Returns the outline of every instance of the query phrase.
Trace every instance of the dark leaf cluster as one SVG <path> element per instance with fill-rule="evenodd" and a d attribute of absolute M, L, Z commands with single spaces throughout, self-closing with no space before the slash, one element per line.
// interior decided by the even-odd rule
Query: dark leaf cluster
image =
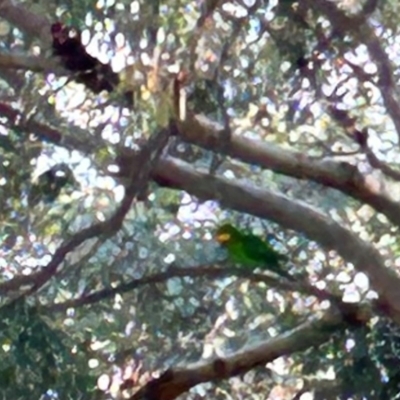
<path fill-rule="evenodd" d="M 61 64 L 69 71 L 73 73 L 73 79 L 77 82 L 82 84 L 96 94 L 106 91 L 110 93 L 114 91 L 120 82 L 119 75 L 113 71 L 110 64 L 103 63 L 88 53 L 84 45 L 82 44 L 80 31 L 71 27 L 66 26 L 59 22 L 52 24 L 51 28 L 53 55 L 61 57 Z M 126 99 L 133 98 L 127 94 Z"/>

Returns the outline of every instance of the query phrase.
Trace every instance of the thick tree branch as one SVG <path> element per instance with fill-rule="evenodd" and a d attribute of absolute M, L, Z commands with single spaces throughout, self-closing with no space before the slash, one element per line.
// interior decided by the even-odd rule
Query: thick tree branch
<path fill-rule="evenodd" d="M 302 153 L 284 149 L 271 143 L 249 139 L 236 135 L 232 135 L 230 144 L 222 143 L 221 134 L 223 127 L 203 117 L 190 116 L 180 125 L 180 134 L 184 140 L 210 150 L 223 152 L 227 155 L 250 164 L 254 164 L 273 171 L 299 179 L 307 179 L 338 190 L 360 201 L 369 205 L 386 216 L 391 222 L 400 227 L 400 204 L 388 194 L 381 190 L 382 185 L 371 176 L 364 176 L 357 167 L 348 163 L 329 160 L 312 159 Z"/>
<path fill-rule="evenodd" d="M 391 309 L 386 312 L 397 314 L 396 318 L 400 323 L 400 294 L 396 294 L 400 281 L 391 271 L 386 268 L 378 252 L 358 239 L 349 231 L 338 224 L 328 220 L 325 216 L 310 208 L 291 201 L 283 196 L 248 186 L 244 186 L 199 172 L 180 161 L 170 158 L 159 161 L 152 178 L 158 181 L 167 182 L 169 186 L 187 191 L 201 198 L 219 200 L 228 207 L 272 220 L 286 227 L 303 233 L 311 239 L 328 248 L 337 250 L 344 259 L 351 262 L 360 270 L 368 274 L 374 287 L 380 295 L 382 300 Z M 248 141 L 237 137 L 232 139 L 232 147 L 236 149 L 235 155 L 249 158 L 249 154 L 254 153 L 260 161 L 264 156 L 267 164 L 273 164 L 276 169 L 284 170 L 294 176 L 313 178 L 354 193 L 356 198 L 364 198 L 367 204 L 374 204 L 397 222 L 400 217 L 397 204 L 382 194 L 374 192 L 367 184 L 363 176 L 349 164 L 312 160 L 274 146 Z M 129 171 L 134 170 L 144 158 L 137 165 L 134 152 L 125 159 Z M 213 131 L 203 130 L 206 139 L 215 140 Z M 199 124 L 191 124 L 198 133 Z"/>
<path fill-rule="evenodd" d="M 382 185 L 371 176 L 365 176 L 354 166 L 348 163 L 331 160 L 325 160 L 313 159 L 301 153 L 285 149 L 270 143 L 249 139 L 233 134 L 229 143 L 223 142 L 221 138 L 222 126 L 204 117 L 189 116 L 187 120 L 181 122 L 179 129 L 180 135 L 184 140 L 210 150 L 218 151 L 247 163 L 254 164 L 273 171 L 299 179 L 312 180 L 325 186 L 334 188 L 360 201 L 369 205 L 386 216 L 395 226 L 400 226 L 400 204 L 387 193 L 381 190 Z M 0 103 L 0 115 L 7 117 L 12 126 L 22 128 L 37 135 L 38 137 L 55 144 L 62 145 L 71 150 L 77 150 L 86 154 L 94 151 L 99 147 L 97 138 L 91 140 L 85 131 L 72 135 L 65 135 L 58 130 L 32 120 L 20 122 L 22 114 L 17 110 L 4 103 Z M 130 167 L 130 160 L 124 161 Z M 128 152 L 129 158 L 135 154 Z M 78 126 L 74 129 L 79 130 Z"/>
<path fill-rule="evenodd" d="M 321 317 L 313 319 L 284 334 L 249 348 L 245 348 L 233 355 L 225 358 L 197 364 L 183 369 L 170 369 L 163 373 L 160 377 L 149 382 L 131 397 L 130 400 L 156 399 L 161 400 L 173 400 L 200 383 L 209 382 L 215 382 L 235 376 L 241 375 L 258 366 L 263 366 L 279 357 L 303 351 L 313 346 L 318 346 L 329 341 L 333 332 L 337 332 L 343 327 L 340 315 L 333 313 L 327 313 Z"/>
<path fill-rule="evenodd" d="M 291 201 L 284 196 L 271 192 L 263 191 L 254 187 L 245 186 L 223 179 L 209 176 L 190 167 L 186 163 L 170 158 L 160 160 L 152 176 L 158 182 L 163 182 L 174 188 L 184 190 L 203 199 L 218 199 L 227 207 L 272 220 L 286 227 L 303 233 L 311 239 L 330 249 L 336 249 L 345 260 L 353 263 L 356 268 L 367 273 L 375 289 L 379 293 L 384 304 L 390 308 L 385 312 L 392 313 L 400 323 L 400 295 L 397 290 L 400 281 L 394 273 L 386 268 L 379 254 L 373 247 L 366 244 L 340 225 L 329 220 L 322 214 L 310 208 Z M 350 164 L 312 160 L 297 153 L 290 152 L 274 146 L 255 142 L 238 137 L 233 137 L 229 151 L 239 158 L 251 159 L 270 165 L 272 169 L 298 177 L 307 177 L 336 188 L 340 188 L 380 210 L 396 222 L 399 222 L 400 214 L 399 206 L 392 200 L 370 187 L 364 177 Z M 204 132 L 204 139 L 198 139 L 206 148 L 216 140 L 216 130 L 206 130 L 200 123 L 193 121 L 191 130 L 186 126 L 186 132 Z M 124 161 L 127 170 L 122 172 L 135 170 L 145 158 L 136 163 L 136 153 L 127 151 Z"/>
<path fill-rule="evenodd" d="M 391 271 L 386 268 L 378 252 L 372 247 L 363 242 L 346 229 L 310 208 L 291 201 L 287 198 L 278 194 L 208 176 L 172 159 L 160 161 L 153 176 L 157 180 L 168 181 L 172 187 L 183 189 L 204 199 L 216 199 L 228 207 L 270 219 L 287 227 L 303 233 L 311 239 L 318 242 L 325 247 L 336 249 L 343 258 L 353 263 L 358 269 L 367 273 L 373 286 L 377 291 L 388 308 L 387 312 L 400 322 L 400 293 L 396 294 L 399 280 Z M 298 153 L 287 151 L 274 146 L 248 140 L 234 136 L 226 153 L 249 163 L 255 163 L 266 168 L 301 179 L 310 179 L 325 185 L 338 189 L 371 206 L 383 213 L 396 225 L 400 227 L 400 206 L 387 195 L 381 192 L 376 187 L 372 187 L 356 167 L 343 163 L 313 160 Z M 186 139 L 204 147 L 218 151 L 219 143 L 217 137 L 219 129 L 207 129 L 193 117 L 183 123 L 180 130 Z M 29 18 L 23 17 L 22 6 L 13 6 L 11 2 L 4 0 L 0 2 L 0 9 L 4 18 L 33 34 L 37 34 L 47 28 L 46 21 L 38 17 L 32 22 L 26 23 Z M 336 15 L 338 26 L 348 31 L 354 24 L 354 19 L 348 19 L 342 12 Z M 333 7 L 326 1 L 319 0 L 314 3 L 320 7 L 323 12 Z M 17 15 L 19 11 L 21 18 Z"/>
<path fill-rule="evenodd" d="M 30 37 L 39 37 L 43 44 L 50 45 L 51 41 L 51 36 L 49 35 L 50 27 L 49 21 L 44 17 L 28 10 L 25 4 L 16 2 L 11 0 L 0 0 L 0 14 L 3 19 L 7 20 L 10 24 L 14 25 L 24 32 Z"/>
<path fill-rule="evenodd" d="M 390 269 L 385 266 L 385 262 L 378 251 L 371 245 L 364 242 L 349 230 L 317 210 L 303 203 L 296 202 L 281 194 L 268 190 L 263 190 L 240 182 L 214 177 L 196 170 L 182 161 L 169 158 L 161 160 L 154 171 L 153 178 L 168 183 L 170 187 L 187 191 L 203 200 L 208 200 L 212 199 L 220 201 L 221 205 L 227 208 L 250 214 L 276 222 L 284 227 L 299 232 L 328 249 L 335 250 L 348 262 L 353 263 L 356 269 L 367 274 L 370 280 L 372 288 L 379 294 L 382 307 L 384 312 L 400 324 L 400 278 Z"/>
<path fill-rule="evenodd" d="M 334 188 L 356 199 L 369 205 L 379 212 L 383 213 L 391 222 L 400 227 L 400 205 L 386 193 L 382 192 L 379 183 L 373 181 L 372 177 L 367 178 L 358 171 L 357 167 L 343 162 L 335 162 L 331 160 L 314 160 L 305 156 L 301 153 L 290 151 L 265 142 L 251 140 L 238 136 L 233 136 L 229 144 L 222 140 L 224 128 L 204 118 L 196 118 L 191 116 L 180 125 L 180 131 L 183 139 L 207 149 L 220 152 L 248 163 L 255 164 L 267 169 L 300 179 L 309 179 L 326 186 Z M 319 0 L 312 3 L 309 7 L 318 7 L 321 12 L 331 19 L 337 29 L 354 32 L 355 21 L 362 23 L 372 36 L 372 32 L 365 22 L 364 16 L 355 18 L 348 17 L 333 4 L 324 0 Z M 27 32 L 34 31 L 36 35 L 42 31 L 44 25 L 49 26 L 48 22 L 37 16 L 33 19 L 37 22 L 31 24 L 18 17 L 19 9 L 23 6 L 14 6 L 8 1 L 2 0 L 0 4 L 0 10 L 6 9 L 7 13 L 3 17 L 16 24 Z M 400 109 L 397 102 L 385 100 L 389 112 L 395 123 L 398 119 L 398 129 L 400 133 Z M 380 76 L 387 75 L 390 71 L 387 54 L 380 54 L 376 55 L 386 72 L 380 72 Z M 388 91 L 386 85 L 380 86 L 382 96 L 388 96 Z M 32 125 L 31 129 L 40 132 L 42 127 Z M 46 34 L 47 42 L 50 35 Z M 79 146 L 75 148 L 80 151 Z"/>

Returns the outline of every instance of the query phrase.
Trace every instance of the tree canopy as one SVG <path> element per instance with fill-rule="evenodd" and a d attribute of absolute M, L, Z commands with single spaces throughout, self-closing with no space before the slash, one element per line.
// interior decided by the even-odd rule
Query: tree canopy
<path fill-rule="evenodd" d="M 262 399 L 335 400 L 400 398 L 400 236 L 400 95 L 397 82 L 400 71 L 399 6 L 396 0 L 368 0 L 138 1 L 0 0 L 0 343 L 0 392 L 3 398 L 22 399 Z M 232 257 L 216 238 L 219 227 L 230 225 L 258 247 L 265 244 L 260 261 L 279 256 L 280 270 L 270 263 L 270 268 L 240 268 L 243 257 Z M 255 246 L 246 249 L 246 259 L 254 259 Z"/>

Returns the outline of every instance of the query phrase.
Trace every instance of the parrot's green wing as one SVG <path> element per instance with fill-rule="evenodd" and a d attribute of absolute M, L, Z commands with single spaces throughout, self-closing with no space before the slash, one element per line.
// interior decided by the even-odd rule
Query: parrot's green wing
<path fill-rule="evenodd" d="M 259 268 L 262 268 L 273 272 L 281 276 L 289 279 L 293 279 L 293 277 L 283 269 L 281 264 L 289 259 L 285 255 L 281 254 L 274 249 L 269 243 L 254 235 L 249 234 L 243 237 L 243 247 L 248 256 L 252 258 Z"/>
<path fill-rule="evenodd" d="M 260 263 L 249 255 L 244 246 L 244 243 L 241 241 L 232 240 L 223 246 L 227 249 L 229 257 L 233 262 L 241 265 L 250 267 L 254 268 L 260 265 Z"/>
<path fill-rule="evenodd" d="M 246 252 L 254 259 L 267 265 L 272 264 L 277 264 L 282 261 L 286 261 L 287 257 L 281 254 L 274 249 L 269 243 L 254 235 L 249 234 L 247 235 L 243 235 L 243 246 Z"/>

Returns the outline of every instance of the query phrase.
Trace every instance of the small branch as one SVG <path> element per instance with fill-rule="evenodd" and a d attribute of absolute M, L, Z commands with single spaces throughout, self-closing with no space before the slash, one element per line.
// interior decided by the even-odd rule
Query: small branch
<path fill-rule="evenodd" d="M 0 102 L 0 116 L 7 118 L 10 127 L 20 129 L 28 133 L 32 133 L 41 140 L 52 143 L 56 145 L 60 145 L 70 150 L 77 150 L 86 153 L 94 152 L 99 146 L 99 139 L 91 137 L 86 130 L 84 130 L 76 126 L 68 127 L 73 131 L 74 135 L 68 135 L 63 133 L 59 130 L 43 123 L 37 122 L 33 119 L 25 119 L 23 113 L 7 104 Z"/>
<path fill-rule="evenodd" d="M 58 249 L 50 262 L 43 271 L 41 278 L 36 281 L 35 286 L 35 291 L 47 282 L 55 273 L 67 254 L 88 239 L 101 235 L 105 235 L 105 237 L 109 237 L 115 234 L 122 226 L 125 216 L 128 212 L 136 195 L 140 193 L 147 183 L 151 172 L 168 141 L 170 134 L 170 128 L 165 128 L 152 136 L 139 152 L 134 164 L 132 165 L 132 169 L 128 184 L 125 190 L 125 195 L 120 205 L 112 217 L 107 221 L 93 225 L 93 226 L 85 229 L 78 233 L 69 241 Z"/>
<path fill-rule="evenodd" d="M 135 196 L 141 192 L 147 183 L 151 172 L 155 165 L 170 136 L 170 128 L 165 128 L 152 136 L 139 152 L 135 160 L 132 164 L 132 168 L 129 178 L 129 182 L 126 187 L 125 196 L 113 216 L 106 221 L 95 224 L 82 230 L 74 235 L 56 250 L 50 262 L 39 272 L 26 277 L 18 277 L 13 280 L 4 283 L 0 285 L 0 292 L 5 292 L 16 288 L 15 281 L 19 284 L 27 284 L 32 286 L 21 296 L 27 296 L 37 291 L 51 279 L 57 272 L 59 267 L 64 260 L 67 254 L 72 251 L 87 240 L 98 236 L 109 237 L 116 233 L 121 227 L 125 217 L 130 208 Z"/>
<path fill-rule="evenodd" d="M 245 348 L 231 356 L 204 362 L 181 369 L 169 369 L 158 378 L 150 381 L 129 399 L 134 400 L 152 399 L 173 400 L 200 383 L 215 382 L 235 376 L 244 374 L 254 368 L 263 366 L 279 357 L 302 351 L 322 344 L 329 341 L 332 336 L 332 332 L 336 332 L 343 327 L 339 314 L 329 312 L 318 318 L 313 319 L 288 332 L 250 348 Z"/>
<path fill-rule="evenodd" d="M 379 159 L 373 152 L 369 147 L 366 150 L 366 155 L 369 162 L 372 167 L 380 170 L 383 174 L 392 179 L 396 181 L 400 181 L 400 170 L 398 170 L 394 169 L 384 162 Z"/>
<path fill-rule="evenodd" d="M 333 106 L 329 106 L 328 111 L 332 117 L 347 133 L 356 143 L 358 143 L 361 149 L 366 155 L 367 159 L 372 167 L 379 170 L 388 177 L 396 181 L 400 181 L 400 171 L 394 169 L 379 159 L 368 145 L 368 130 L 364 129 L 360 130 L 356 128 L 357 118 L 351 117 L 350 116 L 348 111 L 338 109 Z"/>
<path fill-rule="evenodd" d="M 49 72 L 51 71 L 60 73 L 69 74 L 60 67 L 56 60 L 56 58 L 52 59 L 33 56 L 25 56 L 13 54 L 0 53 L 0 67 L 4 68 L 29 70 L 36 72 Z"/>
<path fill-rule="evenodd" d="M 380 91 L 385 107 L 395 126 L 398 137 L 400 138 L 400 106 L 397 100 L 399 94 L 396 85 L 396 80 L 393 73 L 393 67 L 388 55 L 379 40 L 372 27 L 368 24 L 366 15 L 362 13 L 354 17 L 347 16 L 343 11 L 339 9 L 335 3 L 327 0 L 306 0 L 310 7 L 319 14 L 323 14 L 325 18 L 329 20 L 336 32 L 342 37 L 347 33 L 350 34 L 361 43 L 365 44 L 372 59 L 377 67 L 378 80 L 377 85 Z M 375 8 L 376 2 L 371 0 L 366 5 L 364 12 L 368 13 Z"/>
<path fill-rule="evenodd" d="M 138 279 L 134 279 L 129 282 L 120 285 L 114 288 L 109 288 L 97 291 L 93 293 L 82 296 L 82 297 L 46 307 L 46 309 L 53 311 L 64 311 L 69 308 L 75 308 L 92 304 L 114 297 L 117 294 L 127 293 L 140 287 L 157 283 L 165 282 L 169 279 L 181 277 L 202 278 L 216 279 L 231 276 L 247 279 L 256 283 L 264 283 L 268 286 L 271 286 L 284 291 L 296 291 L 303 294 L 315 296 L 320 300 L 328 300 L 335 301 L 339 299 L 328 292 L 317 288 L 304 282 L 289 282 L 263 274 L 257 273 L 236 268 L 228 268 L 209 265 L 185 268 L 171 266 L 164 272 L 157 273 L 149 276 Z"/>
<path fill-rule="evenodd" d="M 63 312 L 70 308 L 74 309 L 92 304 L 112 298 L 117 294 L 121 295 L 147 285 L 165 282 L 170 279 L 179 277 L 184 278 L 188 277 L 195 278 L 203 278 L 215 279 L 227 277 L 235 277 L 249 280 L 254 283 L 262 283 L 281 291 L 296 292 L 309 296 L 314 296 L 320 301 L 328 300 L 333 308 L 340 313 L 343 321 L 350 325 L 362 325 L 368 322 L 373 315 L 381 313 L 376 303 L 367 304 L 347 303 L 342 301 L 341 296 L 335 295 L 325 290 L 319 289 L 304 281 L 288 281 L 272 277 L 262 274 L 236 268 L 228 268 L 208 265 L 202 266 L 183 268 L 171 266 L 164 272 L 158 273 L 122 284 L 114 288 L 106 288 L 65 302 L 43 307 L 46 312 Z"/>
<path fill-rule="evenodd" d="M 378 38 L 373 30 L 371 28 L 364 30 L 362 38 L 366 45 L 370 55 L 377 67 L 378 71 L 378 80 L 377 85 L 380 91 L 385 107 L 395 126 L 399 139 L 400 137 L 400 106 L 397 100 L 399 94 L 396 85 L 396 80 L 393 74 L 392 64 L 388 56 L 382 46 Z"/>

